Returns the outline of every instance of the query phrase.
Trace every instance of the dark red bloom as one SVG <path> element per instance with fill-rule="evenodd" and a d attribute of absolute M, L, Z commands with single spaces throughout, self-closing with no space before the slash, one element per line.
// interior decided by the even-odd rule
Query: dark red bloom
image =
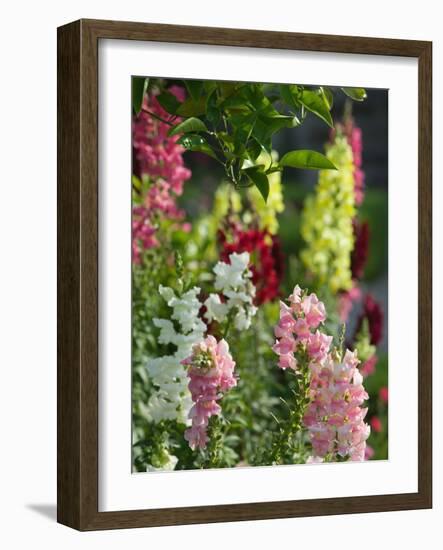
<path fill-rule="evenodd" d="M 370 231 L 368 222 L 360 222 L 355 217 L 353 221 L 354 243 L 354 248 L 351 257 L 351 263 L 352 279 L 361 279 L 363 275 L 369 252 L 369 245 Z"/>
<path fill-rule="evenodd" d="M 283 257 L 280 242 L 277 236 L 271 234 L 265 230 L 251 229 L 242 229 L 239 224 L 231 224 L 227 233 L 219 229 L 218 236 L 221 247 L 221 260 L 227 262 L 231 253 L 249 252 L 251 260 L 250 268 L 252 273 L 252 280 L 257 290 L 256 294 L 255 303 L 259 305 L 268 301 L 272 301 L 280 295 L 279 287 L 283 274 Z"/>
<path fill-rule="evenodd" d="M 379 417 L 375 416 L 374 416 L 369 420 L 372 429 L 376 432 L 382 432 L 383 430 L 383 426 L 381 421 Z"/>
<path fill-rule="evenodd" d="M 360 331 L 364 317 L 368 320 L 370 339 L 370 343 L 373 345 L 378 345 L 382 338 L 383 332 L 383 312 L 381 307 L 371 294 L 366 294 L 363 305 L 363 312 L 361 315 L 357 324 L 356 334 Z"/>

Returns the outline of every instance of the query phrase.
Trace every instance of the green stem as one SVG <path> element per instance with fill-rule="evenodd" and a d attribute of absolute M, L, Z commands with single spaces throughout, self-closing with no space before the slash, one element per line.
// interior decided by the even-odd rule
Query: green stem
<path fill-rule="evenodd" d="M 228 333 L 231 326 L 234 315 L 234 313 L 233 309 L 231 309 L 228 314 L 228 315 L 224 331 L 223 332 L 222 338 L 225 339 L 227 338 Z"/>
<path fill-rule="evenodd" d="M 215 468 L 220 466 L 220 451 L 222 447 L 223 435 L 221 418 L 218 416 L 212 416 L 208 428 L 208 443 L 206 448 L 205 459 L 203 464 L 203 468 Z"/>
<path fill-rule="evenodd" d="M 144 108 L 143 107 L 142 111 L 147 114 L 148 114 L 154 118 L 172 127 L 174 124 L 166 120 L 152 112 Z"/>
<path fill-rule="evenodd" d="M 272 459 L 277 464 L 285 463 L 285 458 L 293 449 L 293 439 L 303 428 L 303 418 L 307 406 L 309 402 L 309 369 L 307 361 L 301 365 L 301 371 L 298 375 L 298 391 L 295 395 L 295 407 L 290 410 L 289 417 L 285 423 L 271 449 Z"/>

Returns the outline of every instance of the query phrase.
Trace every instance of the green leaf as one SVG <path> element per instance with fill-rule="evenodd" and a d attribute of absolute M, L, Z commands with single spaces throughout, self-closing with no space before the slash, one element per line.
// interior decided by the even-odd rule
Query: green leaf
<path fill-rule="evenodd" d="M 329 107 L 324 98 L 316 93 L 312 91 L 307 90 L 303 90 L 303 91 L 300 97 L 300 101 L 304 106 L 308 110 L 316 115 L 328 124 L 332 129 L 333 125 L 333 121 L 331 115 L 329 111 Z"/>
<path fill-rule="evenodd" d="M 185 84 L 188 91 L 193 100 L 198 100 L 198 99 L 201 95 L 204 85 L 203 81 L 199 80 L 184 80 Z"/>
<path fill-rule="evenodd" d="M 249 112 L 250 110 L 244 98 L 236 95 L 232 95 L 221 103 L 220 107 L 223 109 L 236 112 Z"/>
<path fill-rule="evenodd" d="M 217 160 L 218 159 L 215 153 L 211 147 L 204 138 L 197 134 L 186 134 L 181 136 L 177 142 L 190 151 L 199 152 L 203 153 Z"/>
<path fill-rule="evenodd" d="M 299 108 L 300 104 L 298 100 L 298 96 L 300 95 L 300 91 L 299 87 L 295 85 L 285 84 L 280 84 L 280 90 L 281 96 L 288 106 L 295 110 Z"/>
<path fill-rule="evenodd" d="M 334 102 L 334 99 L 333 94 L 329 88 L 323 86 L 319 88 L 319 92 L 323 97 L 327 105 L 329 110 L 331 110 L 333 106 Z"/>
<path fill-rule="evenodd" d="M 217 81 L 205 80 L 203 82 L 202 80 L 205 92 L 209 94 L 217 88 Z"/>
<path fill-rule="evenodd" d="M 167 91 L 165 91 L 156 96 L 157 100 L 163 108 L 169 113 L 175 115 L 177 111 L 181 104 L 178 100 L 175 95 Z"/>
<path fill-rule="evenodd" d="M 142 187 L 142 183 L 140 179 L 135 175 L 132 175 L 132 182 L 133 188 L 139 192 L 141 191 Z"/>
<path fill-rule="evenodd" d="M 283 168 L 277 165 L 275 166 L 273 166 L 266 171 L 266 174 L 271 174 L 277 172 L 281 172 Z"/>
<path fill-rule="evenodd" d="M 247 168 L 243 169 L 243 170 L 251 181 L 255 184 L 262 196 L 266 204 L 269 193 L 269 183 L 268 179 L 266 175 L 263 171 L 263 165 L 258 165 Z"/>
<path fill-rule="evenodd" d="M 138 115 L 142 108 L 143 99 L 147 89 L 149 81 L 149 78 L 141 77 L 132 77 L 132 103 L 133 109 L 136 115 Z"/>
<path fill-rule="evenodd" d="M 263 150 L 261 145 L 260 144 L 257 140 L 253 138 L 253 139 L 249 140 L 247 147 L 247 152 L 249 156 L 252 161 L 255 161 L 262 151 Z"/>
<path fill-rule="evenodd" d="M 303 169 L 337 169 L 333 163 L 325 156 L 318 152 L 310 150 L 297 150 L 286 153 L 281 159 L 279 163 L 282 167 L 284 166 Z"/>
<path fill-rule="evenodd" d="M 168 133 L 169 136 L 173 136 L 178 134 L 185 133 L 208 132 L 208 128 L 206 126 L 203 121 L 195 117 L 190 117 L 170 129 Z"/>
<path fill-rule="evenodd" d="M 206 98 L 203 96 L 195 100 L 191 97 L 184 101 L 179 107 L 175 113 L 181 116 L 190 117 L 199 116 L 205 114 L 206 110 Z"/>
<path fill-rule="evenodd" d="M 271 138 L 272 135 L 283 128 L 290 128 L 294 126 L 294 117 L 279 114 L 275 116 L 267 116 L 259 115 L 251 134 L 262 144 Z"/>
<path fill-rule="evenodd" d="M 366 99 L 367 95 L 366 91 L 364 88 L 344 87 L 343 86 L 342 90 L 347 96 L 356 101 L 363 101 Z"/>
<path fill-rule="evenodd" d="M 221 93 L 222 99 L 222 100 L 227 97 L 228 97 L 235 91 L 238 86 L 238 82 L 232 81 L 218 81 L 217 83 Z"/>
<path fill-rule="evenodd" d="M 220 111 L 217 105 L 217 91 L 213 90 L 207 97 L 206 106 L 206 118 L 213 126 L 217 126 L 220 120 Z"/>

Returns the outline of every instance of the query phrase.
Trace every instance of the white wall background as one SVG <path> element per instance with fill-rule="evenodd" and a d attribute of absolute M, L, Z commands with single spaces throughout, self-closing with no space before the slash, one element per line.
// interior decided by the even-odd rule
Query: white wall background
<path fill-rule="evenodd" d="M 0 212 L 1 265 L 0 276 L 0 361 L 2 377 L 0 385 L 0 515 L 1 519 L 0 541 L 5 548 L 95 548 L 100 544 L 108 549 L 149 547 L 154 548 L 235 548 L 245 545 L 266 550 L 279 542 L 293 548 L 318 548 L 356 545 L 361 549 L 414 548 L 441 538 L 440 524 L 443 519 L 443 495 L 441 461 L 443 446 L 441 384 L 442 316 L 437 307 L 442 305 L 442 286 L 435 284 L 434 357 L 435 370 L 434 445 L 434 510 L 391 513 L 148 529 L 81 534 L 55 523 L 56 473 L 56 74 L 56 27 L 81 17 L 322 33 L 344 34 L 434 40 L 434 242 L 434 281 L 442 281 L 442 163 L 443 135 L 441 98 L 443 94 L 443 45 L 438 2 L 427 0 L 419 2 L 367 0 L 318 0 L 314 3 L 278 0 L 250 0 L 139 2 L 132 0 L 80 0 L 68 3 L 41 0 L 37 2 L 15 0 L 2 6 L 0 112 L 1 189 Z"/>

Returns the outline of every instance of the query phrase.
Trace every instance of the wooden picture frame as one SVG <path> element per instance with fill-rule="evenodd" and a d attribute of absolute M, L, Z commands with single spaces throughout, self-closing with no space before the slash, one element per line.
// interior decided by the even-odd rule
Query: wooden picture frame
<path fill-rule="evenodd" d="M 321 35 L 91 20 L 80 20 L 58 28 L 58 489 L 58 522 L 80 530 L 89 530 L 295 517 L 427 508 L 432 506 L 432 242 L 432 80 L 432 46 L 431 42 L 373 38 Z M 419 107 L 418 131 L 419 139 L 418 193 L 419 239 L 419 291 L 418 464 L 418 491 L 413 493 L 224 505 L 108 512 L 98 512 L 98 170 L 98 43 L 99 39 L 115 39 L 245 47 L 410 57 L 418 59 Z"/>

